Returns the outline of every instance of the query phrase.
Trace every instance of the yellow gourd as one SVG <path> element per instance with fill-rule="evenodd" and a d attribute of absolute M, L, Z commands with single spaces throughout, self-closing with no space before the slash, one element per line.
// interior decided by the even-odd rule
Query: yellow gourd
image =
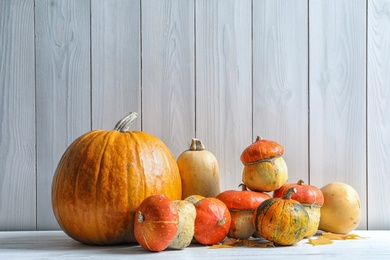
<path fill-rule="evenodd" d="M 220 187 L 220 179 L 218 162 L 215 156 L 210 151 L 206 150 L 201 140 L 193 138 L 189 149 L 180 154 L 177 160 L 177 163 L 179 168 L 182 184 L 182 200 L 192 195 L 200 195 L 206 197 L 216 197 L 221 192 Z"/>

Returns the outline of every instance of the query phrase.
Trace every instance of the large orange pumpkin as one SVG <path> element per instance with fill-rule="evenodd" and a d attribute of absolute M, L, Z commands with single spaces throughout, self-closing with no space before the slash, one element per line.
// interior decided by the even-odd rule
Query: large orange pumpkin
<path fill-rule="evenodd" d="M 78 241 L 89 244 L 108 245 L 129 242 L 136 242 L 134 235 L 134 214 L 137 208 L 144 199 L 153 194 L 163 194 L 172 200 L 181 199 L 181 180 L 176 160 L 167 146 L 158 138 L 148 133 L 137 131 L 129 131 L 130 124 L 136 117 L 137 113 L 131 113 L 116 124 L 113 131 L 95 130 L 81 136 L 72 143 L 65 152 L 60 160 L 54 175 L 52 185 L 52 205 L 54 214 L 60 226 L 69 236 Z"/>

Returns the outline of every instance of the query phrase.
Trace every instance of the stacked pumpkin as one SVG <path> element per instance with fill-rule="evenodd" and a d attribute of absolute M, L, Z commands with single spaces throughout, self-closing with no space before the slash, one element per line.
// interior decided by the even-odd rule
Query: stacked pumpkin
<path fill-rule="evenodd" d="M 262 193 L 267 192 L 273 192 L 273 197 L 261 203 L 255 210 L 252 221 L 256 231 L 254 236 L 260 236 L 276 244 L 283 245 L 292 245 L 304 238 L 315 234 L 318 228 L 320 214 L 319 209 L 323 203 L 323 198 L 320 190 L 316 187 L 307 185 L 303 186 L 301 182 L 297 185 L 286 184 L 288 180 L 288 168 L 282 156 L 284 153 L 284 148 L 277 142 L 257 137 L 256 141 L 246 148 L 243 152 L 240 158 L 244 166 L 242 177 L 244 184 L 253 191 Z"/>

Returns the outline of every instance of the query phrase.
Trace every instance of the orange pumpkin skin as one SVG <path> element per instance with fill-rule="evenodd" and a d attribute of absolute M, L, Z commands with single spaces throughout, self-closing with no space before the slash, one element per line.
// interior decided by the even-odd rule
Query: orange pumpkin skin
<path fill-rule="evenodd" d="M 230 190 L 225 191 L 219 194 L 216 198 L 220 200 L 225 203 L 229 210 L 231 217 L 231 225 L 229 230 L 228 237 L 239 239 L 248 239 L 256 231 L 253 222 L 253 218 L 254 212 L 261 203 L 267 199 L 272 198 L 267 194 L 265 193 L 246 190 L 246 186 L 242 186 L 244 187 L 242 191 Z"/>
<path fill-rule="evenodd" d="M 88 244 L 106 245 L 131 242 L 136 243 L 133 232 L 134 226 L 134 212 L 143 200 L 148 196 L 154 194 L 163 194 L 173 200 L 181 198 L 181 183 L 179 171 L 174 157 L 166 145 L 158 138 L 147 133 L 135 131 L 131 132 L 119 126 L 118 130 L 109 131 L 97 130 L 89 132 L 81 136 L 70 145 L 63 155 L 54 174 L 52 185 L 52 208 L 57 221 L 64 232 L 76 240 Z"/>
<path fill-rule="evenodd" d="M 254 217 L 254 223 L 257 233 L 262 237 L 278 245 L 292 245 L 300 241 L 305 235 L 308 229 L 309 217 L 303 206 L 298 201 L 291 199 L 291 193 L 295 192 L 295 188 L 291 188 L 291 191 L 287 192 L 284 198 L 272 198 L 261 203 L 255 212 Z"/>
<path fill-rule="evenodd" d="M 179 214 L 176 205 L 167 197 L 163 195 L 152 195 L 144 199 L 136 211 L 134 223 L 134 234 L 137 241 L 142 247 L 150 251 L 158 252 L 166 249 L 173 240 L 178 230 Z"/>
<path fill-rule="evenodd" d="M 258 136 L 255 142 L 253 143 L 245 149 L 241 155 L 240 160 L 241 160 L 243 164 L 253 163 L 266 159 L 275 157 L 282 156 L 284 152 L 284 148 L 278 143 L 274 141 L 270 140 L 265 140 Z"/>
<path fill-rule="evenodd" d="M 318 188 L 312 185 L 304 184 L 303 180 L 300 180 L 296 183 L 291 183 L 283 185 L 280 189 L 274 191 L 273 196 L 274 197 L 284 198 L 283 197 L 289 188 L 295 187 L 296 189 L 296 193 L 291 194 L 291 198 L 298 201 L 299 202 L 304 205 L 321 207 L 324 203 L 324 197 L 321 190 Z"/>
<path fill-rule="evenodd" d="M 208 197 L 201 200 L 195 204 L 196 211 L 195 226 L 195 232 L 194 237 L 196 240 L 198 242 L 205 245 L 209 245 L 216 244 L 222 241 L 228 234 L 231 223 L 231 217 L 228 209 L 224 203 L 218 199 L 212 197 Z"/>
<path fill-rule="evenodd" d="M 230 209 L 237 210 L 255 210 L 264 200 L 272 198 L 267 194 L 262 192 L 258 192 L 246 190 L 239 191 L 235 190 L 226 190 L 228 191 L 221 192 L 216 198 L 224 202 L 226 206 Z"/>

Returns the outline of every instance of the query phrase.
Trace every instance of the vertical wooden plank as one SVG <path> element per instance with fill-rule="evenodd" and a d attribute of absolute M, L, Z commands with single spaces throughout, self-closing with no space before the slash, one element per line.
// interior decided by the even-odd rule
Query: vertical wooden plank
<path fill-rule="evenodd" d="M 274 140 L 280 143 L 285 149 L 283 157 L 288 167 L 289 182 L 296 182 L 302 178 L 307 184 L 310 180 L 308 170 L 308 39 L 308 1 L 304 0 L 281 0 L 277 1 L 270 0 L 266 1 L 253 1 L 253 135 L 253 140 L 259 135 L 266 139 Z"/>
<path fill-rule="evenodd" d="M 0 2 L 0 130 L 0 230 L 36 230 L 36 224 L 36 179 L 35 158 L 36 154 L 35 145 L 35 84 L 34 65 L 35 61 L 34 54 L 34 2 L 30 0 L 19 1 L 8 0 Z"/>
<path fill-rule="evenodd" d="M 41 0 L 35 0 L 36 22 L 36 65 L 37 125 L 37 168 L 38 174 L 37 193 L 37 229 L 51 229 L 59 227 L 53 216 L 51 205 L 51 185 L 52 177 L 58 162 L 67 147 L 74 139 L 90 130 L 91 121 L 90 116 L 91 112 L 90 105 L 90 11 L 89 0 L 78 1 L 74 0 L 57 1 Z"/>
<path fill-rule="evenodd" d="M 176 157 L 183 151 L 188 149 L 191 139 L 195 134 L 195 122 L 194 69 L 194 0 L 189 1 L 171 0 L 146 0 L 141 2 L 142 18 L 142 116 L 143 131 L 156 135 L 166 143 Z"/>
<path fill-rule="evenodd" d="M 243 166 L 240 160 L 241 153 L 252 141 L 252 112 L 252 108 L 251 39 L 251 1 L 214 1 L 202 0 L 196 2 L 196 134 L 204 143 L 207 149 L 215 155 L 219 163 L 221 179 L 221 190 L 238 189 L 238 185 L 242 182 L 242 174 Z"/>
<path fill-rule="evenodd" d="M 339 181 L 347 183 L 353 186 L 360 195 L 363 217 L 359 228 L 366 228 L 366 203 L 367 199 L 366 188 L 366 57 L 366 0 L 349 0 L 337 1 L 322 0 L 320 1 L 310 1 L 310 173 L 312 181 L 321 187 L 330 182 Z"/>
<path fill-rule="evenodd" d="M 92 58 L 92 129 L 105 129 L 110 130 L 115 126 L 116 122 L 131 111 L 137 111 L 141 117 L 141 96 L 140 73 L 141 68 L 140 61 L 140 0 L 117 0 L 111 1 L 97 0 L 99 1 L 91 1 Z M 134 122 L 134 129 L 141 130 L 141 119 Z"/>
<path fill-rule="evenodd" d="M 368 95 L 367 105 L 368 111 L 368 153 L 368 229 L 390 229 L 390 214 L 388 208 L 389 203 L 386 196 L 390 179 L 389 169 L 387 164 L 390 157 L 390 114 L 388 113 L 390 110 L 390 72 L 390 21 L 389 16 L 390 6 L 390 2 L 381 0 L 368 1 L 368 60 L 368 72 L 367 76 L 368 87 L 367 91 Z"/>

